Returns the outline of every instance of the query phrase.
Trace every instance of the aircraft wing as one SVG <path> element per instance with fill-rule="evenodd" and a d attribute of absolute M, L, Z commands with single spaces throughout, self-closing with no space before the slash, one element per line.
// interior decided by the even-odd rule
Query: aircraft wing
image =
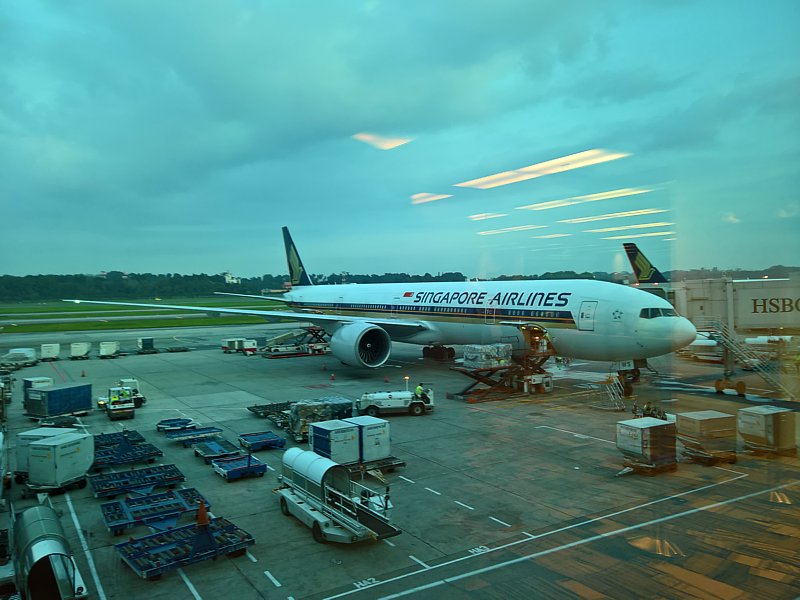
<path fill-rule="evenodd" d="M 283 303 L 287 303 L 288 301 L 285 297 L 271 296 L 267 296 L 251 294 L 244 294 L 221 292 L 214 292 L 214 294 L 221 295 L 225 295 L 239 297 L 256 298 L 262 300 L 269 300 Z"/>
<path fill-rule="evenodd" d="M 402 338 L 429 328 L 424 322 L 408 320 L 371 318 L 342 315 L 333 315 L 314 312 L 300 312 L 261 310 L 214 307 L 206 307 L 160 304 L 132 303 L 125 302 L 97 301 L 74 299 L 66 299 L 62 301 L 80 304 L 127 306 L 201 312 L 209 314 L 236 314 L 261 317 L 269 321 L 287 320 L 309 322 L 315 325 L 333 327 L 355 322 L 362 322 L 374 324 L 384 328 L 391 337 Z"/>

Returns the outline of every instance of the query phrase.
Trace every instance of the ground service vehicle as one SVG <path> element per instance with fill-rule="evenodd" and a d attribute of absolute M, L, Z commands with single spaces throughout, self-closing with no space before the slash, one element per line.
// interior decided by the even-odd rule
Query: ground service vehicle
<path fill-rule="evenodd" d="M 429 387 L 421 398 L 413 392 L 409 391 L 376 392 L 363 394 L 357 402 L 356 407 L 359 413 L 374 416 L 387 413 L 406 413 L 418 416 L 434 410 L 434 397 L 433 392 Z"/>

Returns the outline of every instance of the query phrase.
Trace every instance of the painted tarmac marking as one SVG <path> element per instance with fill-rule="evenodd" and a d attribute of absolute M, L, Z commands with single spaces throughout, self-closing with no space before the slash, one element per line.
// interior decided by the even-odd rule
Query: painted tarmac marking
<path fill-rule="evenodd" d="M 741 472 L 726 468 L 717 466 L 714 467 L 714 468 L 725 471 L 743 476 L 747 476 L 749 475 Z"/>
<path fill-rule="evenodd" d="M 502 525 L 507 527 L 511 527 L 511 525 L 505 522 L 494 517 L 490 516 L 489 518 L 494 521 Z"/>
<path fill-rule="evenodd" d="M 82 531 L 81 526 L 73 506 L 69 492 L 66 492 L 65 498 L 71 514 L 72 520 L 82 547 L 97 590 L 98 596 L 101 600 L 107 600 L 102 586 L 91 554 L 87 543 Z"/>
<path fill-rule="evenodd" d="M 396 547 L 396 545 L 390 541 L 386 539 L 383 539 L 382 541 L 391 547 Z"/>
<path fill-rule="evenodd" d="M 383 600 L 393 599 L 459 581 L 466 578 L 487 573 L 533 559 L 552 554 L 565 550 L 585 545 L 596 541 L 626 533 L 661 523 L 670 521 L 701 512 L 711 510 L 760 495 L 773 492 L 800 483 L 800 481 L 794 481 L 790 483 L 759 491 L 670 515 L 595 535 L 558 546 L 478 569 L 465 572 L 458 575 L 440 580 L 383 597 Z"/>
<path fill-rule="evenodd" d="M 458 501 L 453 501 L 457 504 L 461 506 L 470 510 L 474 510 L 474 508 L 470 506 Z"/>
<path fill-rule="evenodd" d="M 494 552 L 526 543 L 539 538 L 545 537 L 578 527 L 598 522 L 629 512 L 676 498 L 736 481 L 748 475 L 743 475 L 704 486 L 655 500 L 601 516 L 568 526 L 536 535 L 525 532 L 520 533 L 527 537 L 489 549 L 487 553 Z M 473 558 L 474 554 L 469 553 L 461 557 L 441 563 L 429 568 L 434 569 L 458 563 Z M 380 584 L 398 581 L 421 573 L 412 571 L 378 583 Z M 752 493 L 748 497 L 798 484 L 800 480 L 785 484 L 771 490 L 764 490 Z M 359 590 L 352 590 L 329 596 L 324 600 L 331 600 L 349 595 Z M 710 504 L 707 508 L 691 509 L 695 511 L 706 510 L 718 506 Z"/>
<path fill-rule="evenodd" d="M 248 551 L 246 551 L 246 556 L 254 563 L 258 562 L 257 558 L 254 556 Z"/>
<path fill-rule="evenodd" d="M 414 481 L 407 478 L 401 475 L 399 478 L 402 479 L 407 482 L 412 484 L 416 483 Z"/>
<path fill-rule="evenodd" d="M 582 437 L 592 439 L 603 442 L 611 444 L 616 444 L 616 442 L 599 438 L 593 436 L 589 436 L 575 432 L 554 427 L 544 425 L 540 425 L 535 428 L 545 428 L 555 430 L 563 433 L 567 433 L 572 435 L 576 437 Z"/>
<path fill-rule="evenodd" d="M 177 571 L 187 587 L 195 599 L 196 600 L 202 600 L 202 598 L 199 594 L 196 589 L 188 578 L 180 567 Z"/>
<path fill-rule="evenodd" d="M 282 587 L 282 584 L 267 570 L 265 571 L 264 572 L 265 576 L 267 576 L 276 587 Z"/>
<path fill-rule="evenodd" d="M 437 491 L 427 487 L 424 489 L 433 493 L 440 496 L 442 495 L 441 493 Z"/>
<path fill-rule="evenodd" d="M 409 555 L 409 558 L 416 562 L 426 569 L 429 569 L 430 567 L 429 565 L 412 555 Z"/>

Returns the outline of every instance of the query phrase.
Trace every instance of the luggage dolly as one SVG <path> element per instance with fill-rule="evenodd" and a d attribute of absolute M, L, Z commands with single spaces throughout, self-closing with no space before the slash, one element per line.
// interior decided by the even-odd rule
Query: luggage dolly
<path fill-rule="evenodd" d="M 625 475 L 633 472 L 653 476 L 658 473 L 667 472 L 673 472 L 677 470 L 677 463 L 655 464 L 638 462 L 629 460 L 625 460 L 623 463 L 624 468 L 616 474 L 617 477 Z"/>

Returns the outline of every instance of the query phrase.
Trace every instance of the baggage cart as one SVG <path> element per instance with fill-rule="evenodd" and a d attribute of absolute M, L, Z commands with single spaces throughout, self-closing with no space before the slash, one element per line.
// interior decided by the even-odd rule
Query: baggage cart
<path fill-rule="evenodd" d="M 124 472 L 98 474 L 87 476 L 95 498 L 106 497 L 113 497 L 120 494 L 131 492 L 143 495 L 150 493 L 155 487 L 166 487 L 173 488 L 176 484 L 185 481 L 185 475 L 173 464 L 141 468 Z"/>
<path fill-rule="evenodd" d="M 248 477 L 263 477 L 267 470 L 267 465 L 249 453 L 247 456 L 239 456 L 216 459 L 211 461 L 214 471 L 224 478 L 228 482 L 238 479 Z"/>
<path fill-rule="evenodd" d="M 243 555 L 247 547 L 255 543 L 253 536 L 224 518 L 208 518 L 204 504 L 200 504 L 197 523 L 149 535 L 118 544 L 114 547 L 122 559 L 141 578 L 151 580 L 159 579 L 165 572 L 208 559 L 223 555 L 234 557 Z"/>
<path fill-rule="evenodd" d="M 201 501 L 210 507 L 204 497 L 194 488 L 185 488 L 103 503 L 100 507 L 104 523 L 108 530 L 115 536 L 119 536 L 127 529 L 141 525 L 146 525 L 158 530 L 172 529 L 183 514 L 192 513 L 196 515 Z"/>
<path fill-rule="evenodd" d="M 99 449 L 95 451 L 95 461 L 91 468 L 95 471 L 99 471 L 105 468 L 125 464 L 130 464 L 143 462 L 154 463 L 156 458 L 163 456 L 163 452 L 157 447 L 152 444 L 144 442 L 137 444 L 132 444 L 128 441 L 124 441 L 116 446 L 110 446 Z"/>
<path fill-rule="evenodd" d="M 171 418 L 167 419 L 164 419 L 158 422 L 156 426 L 156 430 L 162 432 L 175 431 L 179 431 L 197 428 L 198 424 L 194 419 L 188 418 Z"/>
<path fill-rule="evenodd" d="M 289 419 L 289 411 L 296 402 L 283 402 L 260 405 L 248 406 L 248 410 L 259 417 L 266 418 L 273 422 L 279 428 L 284 428 L 288 425 Z"/>
<path fill-rule="evenodd" d="M 181 442 L 185 448 L 190 446 L 198 442 L 214 438 L 219 437 L 222 432 L 221 428 L 213 427 L 200 428 L 187 430 L 174 431 L 166 433 L 166 438 L 170 440 Z"/>
<path fill-rule="evenodd" d="M 283 448 L 286 444 L 286 440 L 270 431 L 256 432 L 240 434 L 238 438 L 241 447 L 249 451 L 253 452 L 265 449 Z"/>
<path fill-rule="evenodd" d="M 225 439 L 201 441 L 194 444 L 194 455 L 203 459 L 205 464 L 209 464 L 211 460 L 221 458 L 240 455 L 241 451 L 231 441 Z"/>
<path fill-rule="evenodd" d="M 126 439 L 130 444 L 138 444 L 144 442 L 145 438 L 137 430 L 122 430 L 124 431 L 105 434 L 100 434 L 94 435 L 95 447 L 97 449 L 119 445 L 121 443 Z"/>

